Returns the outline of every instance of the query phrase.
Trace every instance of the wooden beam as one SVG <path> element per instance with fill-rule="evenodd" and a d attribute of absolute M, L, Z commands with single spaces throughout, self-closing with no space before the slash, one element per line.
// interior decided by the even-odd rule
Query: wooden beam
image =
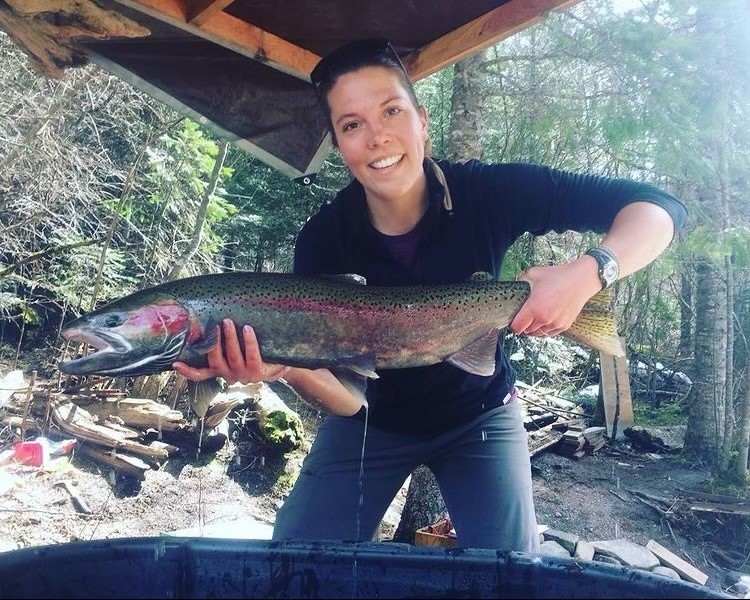
<path fill-rule="evenodd" d="M 320 58 L 316 53 L 308 51 L 251 24 L 219 10 L 208 16 L 202 26 L 198 27 L 189 22 L 191 15 L 191 4 L 183 0 L 115 0 L 120 3 L 178 28 L 256 60 L 301 79 L 309 81 L 309 74 Z"/>
<path fill-rule="evenodd" d="M 625 438 L 624 430 L 633 426 L 634 420 L 627 357 L 618 357 L 600 352 L 600 364 L 602 393 L 607 434 L 610 439 L 621 440 Z"/>
<path fill-rule="evenodd" d="M 436 40 L 426 45 L 415 54 L 405 57 L 405 64 L 413 81 L 417 81 L 494 44 L 525 28 L 543 20 L 550 11 L 565 9 L 581 0 L 511 0 L 497 8 Z"/>
<path fill-rule="evenodd" d="M 661 564 L 671 568 L 684 578 L 691 582 L 701 585 L 705 585 L 708 580 L 708 576 L 695 567 L 652 539 L 647 542 L 646 548 L 650 550 L 659 560 Z"/>
<path fill-rule="evenodd" d="M 188 14 L 188 22 L 192 24 L 200 27 L 210 18 L 215 14 L 222 11 L 226 7 L 234 2 L 234 0 L 188 0 L 189 7 Z"/>

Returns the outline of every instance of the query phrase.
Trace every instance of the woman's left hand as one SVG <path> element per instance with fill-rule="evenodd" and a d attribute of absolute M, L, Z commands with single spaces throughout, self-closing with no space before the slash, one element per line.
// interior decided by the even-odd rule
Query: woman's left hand
<path fill-rule="evenodd" d="M 517 278 L 531 284 L 531 293 L 511 323 L 510 328 L 514 333 L 535 336 L 554 336 L 568 329 L 578 316 L 585 303 L 601 289 L 601 283 L 598 274 L 598 266 L 594 258 L 584 255 L 575 260 L 561 265 L 532 267 Z"/>

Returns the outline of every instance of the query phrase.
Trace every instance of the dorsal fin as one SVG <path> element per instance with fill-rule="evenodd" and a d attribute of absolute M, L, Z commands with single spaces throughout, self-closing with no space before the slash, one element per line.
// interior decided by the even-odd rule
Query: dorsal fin
<path fill-rule="evenodd" d="M 469 281 L 474 282 L 484 282 L 493 281 L 494 277 L 488 272 L 484 271 L 480 271 L 474 273 L 470 276 Z"/>
<path fill-rule="evenodd" d="M 342 274 L 330 274 L 322 275 L 322 277 L 336 281 L 347 283 L 352 283 L 360 285 L 366 285 L 366 278 L 361 275 L 353 273 L 346 273 Z"/>

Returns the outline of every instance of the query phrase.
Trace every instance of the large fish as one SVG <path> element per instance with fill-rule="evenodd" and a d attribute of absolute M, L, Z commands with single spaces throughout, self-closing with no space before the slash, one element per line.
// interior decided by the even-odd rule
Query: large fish
<path fill-rule="evenodd" d="M 462 284 L 390 287 L 368 286 L 357 280 L 356 276 L 304 277 L 290 274 L 237 272 L 192 277 L 166 283 L 133 293 L 74 320 L 61 331 L 64 338 L 93 345 L 98 351 L 83 357 L 60 363 L 60 371 L 75 375 L 139 376 L 169 370 L 176 359 L 193 366 L 206 366 L 206 354 L 216 341 L 216 324 L 228 316 L 238 325 L 253 325 L 263 358 L 269 362 L 309 368 L 326 367 L 367 377 L 377 377 L 375 370 L 423 366 L 445 361 L 471 373 L 488 376 L 494 372 L 497 335 L 509 324 L 530 293 L 529 283 L 520 281 L 473 280 Z M 584 308 L 577 320 L 563 335 L 588 346 L 615 355 L 624 355 L 607 294 L 599 293 Z"/>

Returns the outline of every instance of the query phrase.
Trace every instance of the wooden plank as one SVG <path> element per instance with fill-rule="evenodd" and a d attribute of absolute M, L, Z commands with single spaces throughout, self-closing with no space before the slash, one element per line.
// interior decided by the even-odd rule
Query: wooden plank
<path fill-rule="evenodd" d="M 404 62 L 412 79 L 416 81 L 432 74 L 481 50 L 493 45 L 519 31 L 543 20 L 550 11 L 563 9 L 575 4 L 581 0 L 510 0 L 510 1 L 424 46 L 416 53 L 405 57 Z"/>
<path fill-rule="evenodd" d="M 309 81 L 309 74 L 320 59 L 317 55 L 223 11 L 214 12 L 199 28 L 190 23 L 189 6 L 182 0 L 116 0 L 117 2 L 190 33 L 203 38 L 301 79 Z"/>
<path fill-rule="evenodd" d="M 660 561 L 661 563 L 677 572 L 683 578 L 700 585 L 705 585 L 708 579 L 708 576 L 684 560 L 653 540 L 650 540 L 646 546 Z"/>
<path fill-rule="evenodd" d="M 198 26 L 202 25 L 215 14 L 221 11 L 226 7 L 234 2 L 234 0 L 188 0 L 189 7 L 188 14 L 189 14 L 188 21 L 192 24 Z"/>
<path fill-rule="evenodd" d="M 627 357 L 617 357 L 600 352 L 601 383 L 604 408 L 605 423 L 609 439 L 624 440 L 624 430 L 633 426 L 634 422 Z"/>

